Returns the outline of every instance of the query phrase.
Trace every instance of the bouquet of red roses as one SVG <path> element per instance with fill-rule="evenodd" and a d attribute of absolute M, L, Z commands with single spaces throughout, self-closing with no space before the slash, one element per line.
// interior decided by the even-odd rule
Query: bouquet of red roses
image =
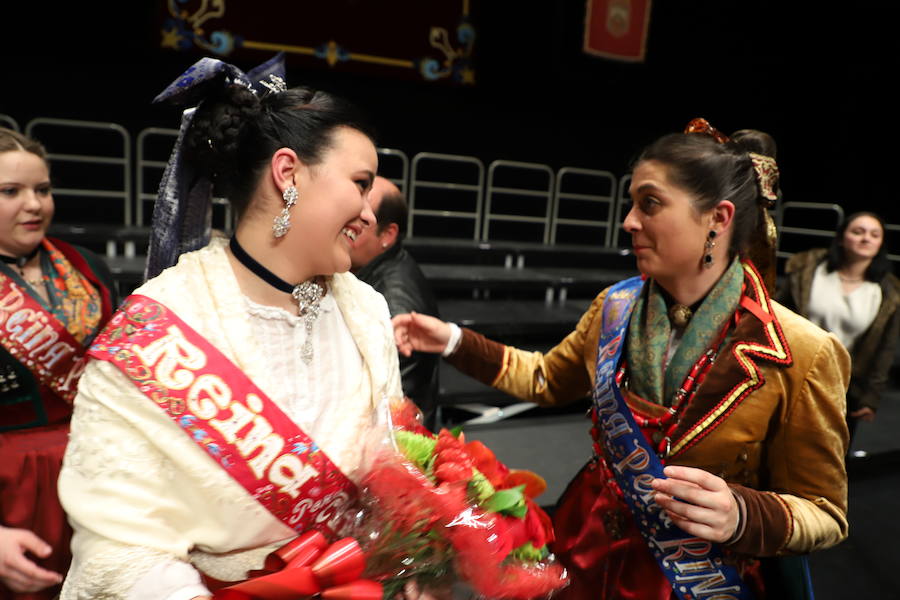
<path fill-rule="evenodd" d="M 406 399 L 393 403 L 390 441 L 373 450 L 360 482 L 360 508 L 352 525 L 340 533 L 341 539 L 331 541 L 313 528 L 267 556 L 264 568 L 250 573 L 250 579 L 232 584 L 216 582 L 214 597 L 220 600 L 292 600 L 320 597 L 324 600 L 377 600 L 394 598 L 407 582 L 413 581 L 421 587 L 444 586 L 462 579 L 480 596 L 495 599 L 523 600 L 546 596 L 567 584 L 566 572 L 546 550 L 554 535 L 548 516 L 532 499 L 547 487 L 543 479 L 528 471 L 509 470 L 481 441 L 466 442 L 463 435 L 444 430 L 436 435 L 421 426 L 421 412 Z"/>
<path fill-rule="evenodd" d="M 394 447 L 382 449 L 361 481 L 364 511 L 353 535 L 359 541 L 367 557 L 366 577 L 383 583 L 385 599 L 413 578 L 421 586 L 459 579 L 468 583 L 476 593 L 488 598 L 525 599 L 546 596 L 567 584 L 566 572 L 549 553 L 546 545 L 554 539 L 549 517 L 532 499 L 547 486 L 540 477 L 528 471 L 509 470 L 481 441 L 466 442 L 464 436 L 444 429 L 436 435 L 421 426 L 419 410 L 407 400 L 392 406 Z"/>

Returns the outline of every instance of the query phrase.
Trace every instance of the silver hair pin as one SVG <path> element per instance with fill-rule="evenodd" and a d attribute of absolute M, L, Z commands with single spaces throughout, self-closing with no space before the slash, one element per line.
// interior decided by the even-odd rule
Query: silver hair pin
<path fill-rule="evenodd" d="M 278 93 L 286 91 L 288 89 L 285 79 L 275 74 L 270 74 L 268 77 L 268 81 L 265 79 L 258 81 L 259 84 L 267 89 L 269 93 Z"/>

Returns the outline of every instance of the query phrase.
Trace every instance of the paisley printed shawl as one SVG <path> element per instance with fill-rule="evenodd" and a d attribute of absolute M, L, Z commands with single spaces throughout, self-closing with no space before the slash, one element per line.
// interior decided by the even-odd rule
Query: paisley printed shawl
<path fill-rule="evenodd" d="M 85 339 L 95 334 L 102 317 L 102 305 L 99 292 L 84 275 L 74 268 L 70 261 L 46 237 L 41 243 L 47 254 L 53 270 L 44 273 L 44 279 L 50 283 L 48 289 L 52 297 L 52 313 L 60 321 L 66 324 L 67 331 L 78 341 L 84 343 Z"/>
<path fill-rule="evenodd" d="M 667 367 L 665 361 L 672 330 L 667 311 L 667 304 L 660 286 L 653 280 L 646 285 L 635 307 L 627 337 L 627 356 L 630 372 L 630 387 L 637 395 L 656 404 L 669 405 L 674 394 L 699 356 L 707 349 L 724 324 L 734 313 L 740 300 L 744 278 L 741 262 L 735 259 L 703 301 L 687 326 L 676 351 Z"/>

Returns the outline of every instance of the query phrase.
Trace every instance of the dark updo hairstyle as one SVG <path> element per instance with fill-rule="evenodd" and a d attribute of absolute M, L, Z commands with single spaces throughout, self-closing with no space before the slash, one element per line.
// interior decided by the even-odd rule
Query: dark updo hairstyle
<path fill-rule="evenodd" d="M 353 104 L 326 93 L 302 87 L 293 88 L 279 93 L 270 93 L 261 98 L 242 85 L 228 85 L 204 99 L 199 106 L 184 140 L 185 159 L 195 164 L 201 173 L 213 181 L 216 194 L 227 197 L 240 216 L 245 212 L 263 171 L 276 151 L 281 148 L 291 148 L 308 167 L 319 164 L 332 143 L 334 130 L 342 126 L 358 130 L 373 139 L 373 133 Z"/>
<path fill-rule="evenodd" d="M 762 131 L 750 129 L 742 129 L 731 134 L 731 140 L 741 145 L 746 151 L 755 153 L 777 159 L 777 147 L 775 142 L 771 135 Z"/>
<path fill-rule="evenodd" d="M 852 222 L 859 217 L 868 216 L 878 221 L 882 229 L 883 236 L 886 234 L 885 224 L 882 218 L 873 212 L 861 211 L 852 214 L 845 218 L 838 228 L 829 248 L 826 261 L 826 271 L 832 272 L 844 266 L 846 259 L 843 243 L 844 235 Z M 886 241 L 883 237 L 881 245 L 878 252 L 869 265 L 864 275 L 865 280 L 875 282 L 881 282 L 885 275 L 892 272 L 892 266 L 889 259 Z"/>
<path fill-rule="evenodd" d="M 0 127 L 0 153 L 15 151 L 25 151 L 33 154 L 42 159 L 49 170 L 49 164 L 46 150 L 42 144 L 14 130 Z"/>
<path fill-rule="evenodd" d="M 763 212 L 767 206 L 767 201 L 761 196 L 754 168 L 748 152 L 759 152 L 756 135 L 748 139 L 746 146 L 743 138 L 720 143 L 713 136 L 703 133 L 676 133 L 663 136 L 644 149 L 634 164 L 652 160 L 667 166 L 669 181 L 694 196 L 694 208 L 701 213 L 710 210 L 723 200 L 729 200 L 734 204 L 733 233 L 729 250 L 732 255 L 748 253 L 753 242 L 766 239 L 766 224 Z"/>

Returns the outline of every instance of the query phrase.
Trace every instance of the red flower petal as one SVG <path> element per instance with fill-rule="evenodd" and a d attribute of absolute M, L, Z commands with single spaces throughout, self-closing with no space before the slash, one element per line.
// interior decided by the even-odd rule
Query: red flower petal
<path fill-rule="evenodd" d="M 526 505 L 528 509 L 524 519 L 524 527 L 526 535 L 535 548 L 542 548 L 548 541 L 545 526 L 540 515 L 543 511 L 540 507 L 535 504 L 531 499 L 526 497 Z"/>
<path fill-rule="evenodd" d="M 434 474 L 438 481 L 447 482 L 468 481 L 472 476 L 472 468 L 455 462 L 446 462 L 435 467 Z"/>
<path fill-rule="evenodd" d="M 545 480 L 537 474 L 528 470 L 515 469 L 508 472 L 503 483 L 500 487 L 504 489 L 514 487 L 518 485 L 525 485 L 524 494 L 530 498 L 535 498 L 546 490 L 547 484 Z"/>
<path fill-rule="evenodd" d="M 421 411 L 409 398 L 404 396 L 402 399 L 398 398 L 393 398 L 390 404 L 391 417 L 394 427 L 418 433 L 420 429 L 430 433 L 422 425 L 424 418 Z"/>
<path fill-rule="evenodd" d="M 447 448 L 464 449 L 464 445 L 462 441 L 456 437 L 448 430 L 444 428 L 440 430 L 435 448 L 435 452 L 438 453 Z"/>
<path fill-rule="evenodd" d="M 457 463 L 470 468 L 474 466 L 471 458 L 465 450 L 460 448 L 446 448 L 436 453 L 434 464 L 439 465 L 450 462 Z"/>
<path fill-rule="evenodd" d="M 500 487 L 505 480 L 509 470 L 503 463 L 498 460 L 493 452 L 480 441 L 474 440 L 466 444 L 465 448 L 474 461 L 474 465 L 490 482 L 495 488 Z"/>

